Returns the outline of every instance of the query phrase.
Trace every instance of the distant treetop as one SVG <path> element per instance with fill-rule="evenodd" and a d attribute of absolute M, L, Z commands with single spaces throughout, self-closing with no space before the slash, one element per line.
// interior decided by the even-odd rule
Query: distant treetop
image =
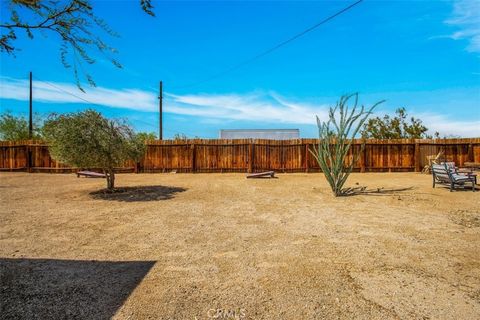
<path fill-rule="evenodd" d="M 384 139 L 402 139 L 409 138 L 413 139 L 430 138 L 433 137 L 427 134 L 428 128 L 424 126 L 422 120 L 412 117 L 408 120 L 406 110 L 404 107 L 396 109 L 394 118 L 386 115 L 382 118 L 379 117 L 371 118 L 364 124 L 361 134 L 363 138 Z M 439 136 L 438 132 L 436 132 L 435 137 Z"/>
<path fill-rule="evenodd" d="M 29 124 L 27 119 L 23 116 L 14 116 L 8 111 L 0 114 L 0 140 L 14 141 L 23 140 L 29 140 Z M 35 114 L 33 118 L 33 124 L 32 139 L 42 139 L 42 122 L 39 116 Z"/>

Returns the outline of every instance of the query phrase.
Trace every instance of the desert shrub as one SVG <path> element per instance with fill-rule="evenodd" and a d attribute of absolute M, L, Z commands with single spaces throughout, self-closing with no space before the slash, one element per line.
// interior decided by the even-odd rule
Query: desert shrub
<path fill-rule="evenodd" d="M 123 122 L 118 120 L 107 119 L 94 110 L 87 110 L 82 112 L 57 115 L 51 115 L 45 123 L 44 128 L 45 137 L 48 143 L 51 156 L 56 160 L 74 166 L 82 168 L 101 168 L 107 177 L 107 189 L 113 189 L 115 180 L 114 168 L 123 165 L 126 160 L 138 161 L 146 151 L 143 137 L 137 135 L 130 126 Z"/>
<path fill-rule="evenodd" d="M 328 120 L 323 122 L 317 117 L 317 124 L 319 132 L 319 142 L 318 147 L 311 151 L 323 172 L 329 184 L 334 195 L 337 196 L 344 194 L 343 187 L 355 164 L 361 152 L 354 153 L 351 162 L 347 163 L 347 156 L 352 144 L 360 129 L 363 125 L 376 106 L 384 101 L 380 101 L 367 109 L 362 105 L 358 108 L 358 93 L 349 95 L 345 95 L 340 98 L 335 107 L 330 107 Z M 348 103 L 353 100 L 353 107 L 349 108 Z M 361 151 L 363 150 L 365 144 L 362 144 Z"/>

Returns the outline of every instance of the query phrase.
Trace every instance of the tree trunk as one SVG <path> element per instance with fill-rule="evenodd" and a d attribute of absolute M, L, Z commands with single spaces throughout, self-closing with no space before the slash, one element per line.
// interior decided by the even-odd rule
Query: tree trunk
<path fill-rule="evenodd" d="M 109 168 L 104 170 L 106 177 L 107 183 L 107 187 L 109 190 L 113 190 L 114 188 L 114 187 L 115 176 L 113 168 Z"/>
<path fill-rule="evenodd" d="M 138 174 L 140 170 L 140 162 L 136 162 L 135 165 L 135 173 Z"/>

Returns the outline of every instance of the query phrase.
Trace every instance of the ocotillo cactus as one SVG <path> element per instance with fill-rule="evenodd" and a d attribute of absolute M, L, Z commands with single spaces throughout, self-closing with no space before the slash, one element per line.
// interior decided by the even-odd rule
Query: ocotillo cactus
<path fill-rule="evenodd" d="M 356 162 L 361 152 L 354 154 L 351 163 L 347 164 L 345 160 L 354 139 L 375 107 L 384 101 L 378 102 L 367 110 L 362 104 L 358 110 L 358 93 L 349 95 L 345 95 L 340 98 L 335 107 L 330 107 L 328 121 L 323 122 L 317 117 L 317 123 L 319 131 L 319 142 L 318 147 L 312 152 L 324 174 L 335 196 L 343 195 L 343 187 Z M 351 98 L 354 98 L 354 106 L 350 110 L 348 103 Z M 361 151 L 363 150 L 365 144 L 362 144 Z"/>

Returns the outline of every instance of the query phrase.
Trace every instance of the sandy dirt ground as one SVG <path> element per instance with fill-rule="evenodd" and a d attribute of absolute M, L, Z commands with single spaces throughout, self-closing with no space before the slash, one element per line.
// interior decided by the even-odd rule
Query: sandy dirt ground
<path fill-rule="evenodd" d="M 480 192 L 462 191 L 450 192 L 444 187 L 432 189 L 431 176 L 413 173 L 380 173 L 352 174 L 347 184 L 351 186 L 359 185 L 376 192 L 334 199 L 322 174 L 280 174 L 277 179 L 246 180 L 244 174 L 123 174 L 117 176 L 117 186 L 122 187 L 143 186 L 140 190 L 131 189 L 111 195 L 90 192 L 105 188 L 103 179 L 76 178 L 73 174 L 0 173 L 0 318 L 157 319 L 480 319 Z"/>

